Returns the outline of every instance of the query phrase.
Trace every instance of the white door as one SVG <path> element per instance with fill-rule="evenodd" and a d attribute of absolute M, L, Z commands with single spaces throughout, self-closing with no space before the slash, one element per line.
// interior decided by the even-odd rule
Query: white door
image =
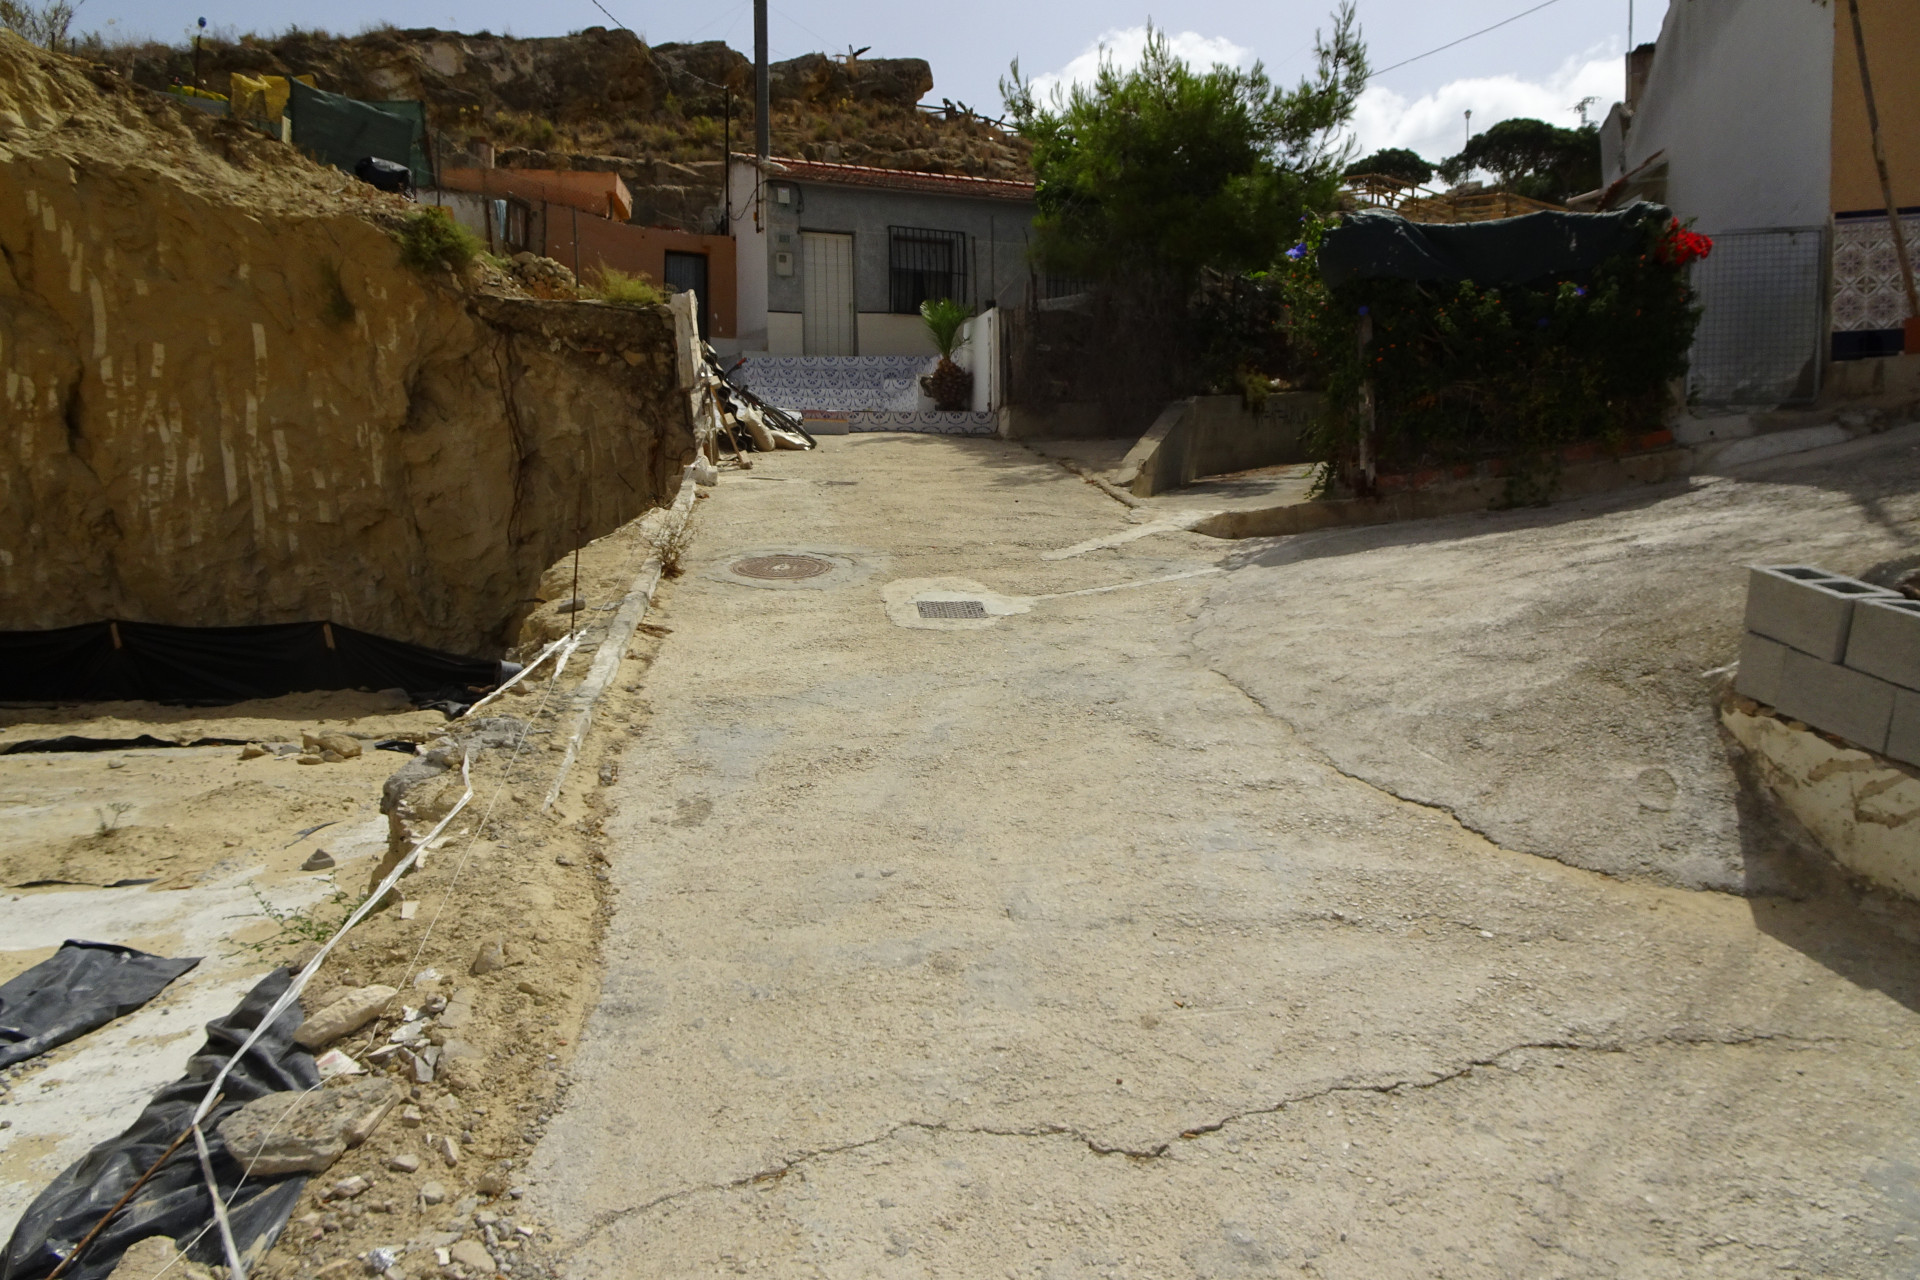
<path fill-rule="evenodd" d="M 803 353 L 807 355 L 848 356 L 857 354 L 857 317 L 854 290 L 853 235 L 840 233 L 802 232 Z"/>

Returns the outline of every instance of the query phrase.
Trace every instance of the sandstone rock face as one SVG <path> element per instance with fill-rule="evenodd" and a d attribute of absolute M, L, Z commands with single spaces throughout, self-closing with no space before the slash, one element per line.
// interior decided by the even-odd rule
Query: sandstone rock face
<path fill-rule="evenodd" d="M 401 1086 L 389 1078 L 379 1076 L 310 1092 L 292 1091 L 270 1094 L 250 1102 L 219 1123 L 218 1133 L 234 1158 L 249 1168 L 252 1176 L 270 1178 L 295 1173 L 318 1174 L 329 1168 L 348 1148 L 363 1144 L 402 1096 Z"/>
<path fill-rule="evenodd" d="M 701 109 L 710 114 L 713 100 L 720 99 L 723 111 L 725 92 L 730 89 L 737 98 L 750 98 L 753 92 L 753 62 L 744 54 L 729 47 L 723 40 L 693 43 L 666 43 L 652 46 L 652 55 L 664 78 L 668 91 L 684 104 L 683 109 Z"/>
<path fill-rule="evenodd" d="M 405 267 L 390 229 L 414 209 L 239 126 L 183 106 L 0 35 L 0 318 L 0 617 L 9 628 L 50 628 L 108 617 L 200 626 L 329 619 L 383 635 L 465 653 L 496 653 L 541 571 L 583 535 L 597 537 L 671 497 L 695 443 L 675 371 L 673 312 L 481 294 L 473 279 Z M 606 355 L 640 351 L 639 363 Z"/>
<path fill-rule="evenodd" d="M 376 1017 L 400 993 L 393 987 L 375 984 L 343 993 L 305 1020 L 295 1034 L 295 1042 L 311 1050 L 321 1049 L 342 1037 L 358 1030 Z"/>
<path fill-rule="evenodd" d="M 647 47 L 630 31 L 591 27 L 568 36 L 530 39 L 423 29 L 374 31 L 346 38 L 297 31 L 240 46 L 209 42 L 200 70 L 209 87 L 224 91 L 227 73 L 316 74 L 323 89 L 365 99 L 427 99 L 450 114 L 464 108 L 488 115 L 501 108 L 561 120 L 647 112 L 665 96 L 666 82 Z M 134 63 L 134 77 L 145 87 L 163 90 L 174 77 L 191 82 L 191 56 L 183 50 L 152 50 Z"/>
<path fill-rule="evenodd" d="M 769 85 L 772 101 L 822 103 L 846 100 L 888 103 L 899 106 L 913 106 L 934 86 L 930 65 L 923 59 L 880 59 L 849 61 L 814 52 L 769 66 Z"/>

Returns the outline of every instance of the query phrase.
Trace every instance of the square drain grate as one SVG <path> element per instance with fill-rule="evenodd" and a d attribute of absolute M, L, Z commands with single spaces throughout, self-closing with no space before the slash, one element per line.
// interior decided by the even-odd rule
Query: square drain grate
<path fill-rule="evenodd" d="M 981 601 L 975 600 L 943 601 L 923 601 L 916 602 L 919 614 L 922 619 L 983 619 L 988 616 Z"/>

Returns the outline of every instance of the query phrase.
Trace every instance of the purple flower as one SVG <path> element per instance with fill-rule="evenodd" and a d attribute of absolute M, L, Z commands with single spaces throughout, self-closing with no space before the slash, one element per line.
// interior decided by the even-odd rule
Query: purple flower
<path fill-rule="evenodd" d="M 1297 261 L 1305 256 L 1307 251 L 1306 245 L 1302 242 L 1287 250 L 1285 256 L 1290 259 Z"/>
<path fill-rule="evenodd" d="M 1543 329 L 1549 326 L 1549 319 L 1545 317 L 1542 317 L 1537 320 L 1537 327 Z"/>
<path fill-rule="evenodd" d="M 1577 285 L 1573 293 L 1577 297 L 1583 297 L 1587 296 L 1587 290 L 1583 287 Z"/>
<path fill-rule="evenodd" d="M 1364 305 L 1358 308 L 1357 314 L 1361 316 L 1365 316 L 1369 314 L 1369 308 Z"/>

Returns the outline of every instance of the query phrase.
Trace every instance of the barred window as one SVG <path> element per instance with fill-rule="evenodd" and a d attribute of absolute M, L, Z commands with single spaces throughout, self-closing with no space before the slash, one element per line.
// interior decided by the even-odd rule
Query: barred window
<path fill-rule="evenodd" d="M 967 243 L 964 233 L 918 228 L 890 226 L 890 278 L 891 312 L 906 314 L 917 313 L 922 302 L 944 298 L 965 299 L 967 286 Z"/>

